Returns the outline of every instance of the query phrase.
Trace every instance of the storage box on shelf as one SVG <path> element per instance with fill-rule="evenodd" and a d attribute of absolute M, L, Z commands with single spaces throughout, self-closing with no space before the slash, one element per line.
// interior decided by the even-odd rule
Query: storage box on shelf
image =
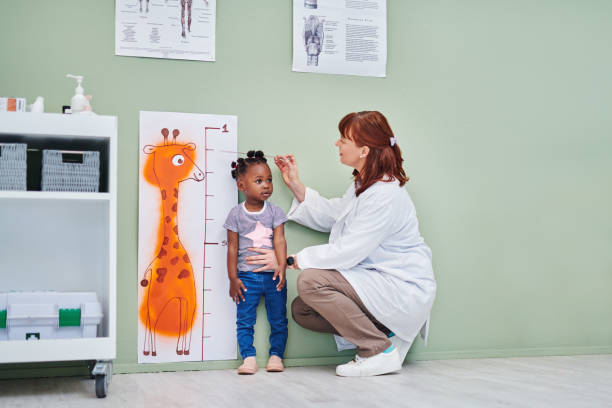
<path fill-rule="evenodd" d="M 0 143 L 0 190 L 26 190 L 26 170 L 27 166 L 26 162 L 27 152 L 27 145 L 23 143 Z"/>
<path fill-rule="evenodd" d="M 52 291 L 38 292 L 18 292 L 0 293 L 0 313 L 4 310 L 4 325 L 0 320 L 0 339 L 9 340 L 36 340 L 70 338 L 92 338 L 97 337 L 98 324 L 102 321 L 102 309 L 95 292 L 58 292 Z"/>
<path fill-rule="evenodd" d="M 42 191 L 61 191 L 84 192 L 98 192 L 100 171 L 99 152 L 95 151 L 76 152 L 55 150 L 43 149 L 42 162 L 42 176 L 41 183 Z"/>

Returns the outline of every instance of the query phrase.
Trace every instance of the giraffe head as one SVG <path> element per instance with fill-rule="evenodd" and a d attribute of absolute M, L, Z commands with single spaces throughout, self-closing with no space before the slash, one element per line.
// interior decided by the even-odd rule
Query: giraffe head
<path fill-rule="evenodd" d="M 170 143 L 168 139 L 169 131 L 166 127 L 160 131 L 164 138 L 163 145 L 146 145 L 143 150 L 148 155 L 144 168 L 144 176 L 146 180 L 152 184 L 165 187 L 173 186 L 184 180 L 192 179 L 198 182 L 204 180 L 205 175 L 198 166 L 194 163 L 196 145 L 194 143 L 180 144 L 175 143 L 180 132 L 177 128 L 172 131 L 173 139 Z"/>

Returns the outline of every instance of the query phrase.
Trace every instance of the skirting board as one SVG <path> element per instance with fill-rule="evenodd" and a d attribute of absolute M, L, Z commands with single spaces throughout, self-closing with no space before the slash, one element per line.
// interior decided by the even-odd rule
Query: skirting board
<path fill-rule="evenodd" d="M 590 347 L 566 347 L 511 349 L 459 350 L 409 353 L 406 360 L 411 361 L 463 359 L 488 358 L 502 358 L 548 356 L 594 355 L 599 354 L 612 354 L 612 346 L 594 346 Z M 12 364 L 8 365 L 0 365 L 0 379 L 9 379 L 66 376 L 80 376 L 89 375 L 84 362 L 77 366 L 79 362 L 66 362 L 59 366 L 43 367 L 44 363 L 38 363 L 34 366 Z M 192 362 L 182 363 L 148 364 L 126 363 L 113 363 L 113 374 L 120 374 L 175 371 L 236 369 L 241 361 L 233 360 L 231 361 L 214 361 L 203 363 Z M 351 355 L 342 356 L 284 359 L 285 367 L 291 367 L 341 364 L 351 359 Z M 257 360 L 259 366 L 265 366 L 266 358 Z"/>

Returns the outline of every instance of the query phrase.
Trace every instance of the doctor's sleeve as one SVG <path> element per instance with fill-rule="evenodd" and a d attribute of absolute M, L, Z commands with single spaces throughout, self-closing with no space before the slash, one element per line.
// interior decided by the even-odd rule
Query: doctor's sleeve
<path fill-rule="evenodd" d="M 353 211 L 357 211 L 351 223 L 347 224 L 339 237 L 332 243 L 305 248 L 296 255 L 301 270 L 310 268 L 323 269 L 348 269 L 358 264 L 370 255 L 382 242 L 388 236 L 393 224 L 393 205 L 391 197 L 378 197 L 373 195 L 360 203 Z"/>
<path fill-rule="evenodd" d="M 328 199 L 323 197 L 316 191 L 306 186 L 305 199 L 300 203 L 294 198 L 292 205 L 287 215 L 289 220 L 293 221 L 313 229 L 323 232 L 329 232 L 336 221 L 343 208 L 343 198 L 338 198 Z"/>

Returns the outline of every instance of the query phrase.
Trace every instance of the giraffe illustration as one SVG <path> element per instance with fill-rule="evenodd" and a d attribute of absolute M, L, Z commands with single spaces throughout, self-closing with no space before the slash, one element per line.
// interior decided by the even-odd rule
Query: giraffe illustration
<path fill-rule="evenodd" d="M 197 308 L 195 280 L 189 256 L 179 238 L 178 219 L 179 186 L 182 181 L 189 180 L 202 181 L 206 177 L 194 161 L 195 143 L 177 144 L 176 139 L 180 132 L 175 128 L 172 133 L 173 137 L 172 141 L 168 140 L 169 130 L 165 128 L 160 131 L 164 138 L 162 145 L 146 145 L 143 150 L 148 156 L 145 163 L 143 176 L 150 183 L 160 188 L 161 203 L 157 244 L 154 258 L 145 271 L 140 284 L 146 291 L 139 310 L 139 317 L 145 328 L 143 355 L 157 356 L 156 339 L 157 334 L 177 338 L 176 355 L 190 355 L 191 334 Z"/>

